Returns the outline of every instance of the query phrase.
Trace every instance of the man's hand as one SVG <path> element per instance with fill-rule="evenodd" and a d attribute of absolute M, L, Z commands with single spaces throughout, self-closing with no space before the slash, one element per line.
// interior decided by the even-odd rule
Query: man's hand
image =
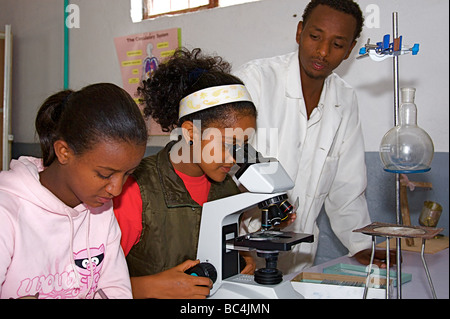
<path fill-rule="evenodd" d="M 253 275 L 256 269 L 256 264 L 252 256 L 247 252 L 241 251 L 240 254 L 244 259 L 246 263 L 246 265 L 242 271 L 241 270 L 241 274 L 244 274 Z"/>
<path fill-rule="evenodd" d="M 387 268 L 387 264 L 386 251 L 384 250 L 375 250 L 375 252 L 373 264 L 377 265 L 378 267 L 383 269 Z M 357 261 L 364 265 L 369 265 L 372 250 L 370 249 L 366 249 L 357 253 L 353 256 Z M 390 266 L 395 265 L 396 263 L 396 251 L 390 251 Z"/>

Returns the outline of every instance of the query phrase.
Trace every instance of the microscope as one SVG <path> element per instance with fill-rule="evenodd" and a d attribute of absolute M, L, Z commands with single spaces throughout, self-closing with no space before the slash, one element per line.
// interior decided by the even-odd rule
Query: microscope
<path fill-rule="evenodd" d="M 295 185 L 279 162 L 275 159 L 265 158 L 250 145 L 246 144 L 241 148 L 234 147 L 233 155 L 239 168 L 234 177 L 246 188 L 247 192 L 221 199 L 205 203 L 203 207 L 200 229 L 197 256 L 201 263 L 186 272 L 190 274 L 210 277 L 214 283 L 209 298 L 230 299 L 251 299 L 280 298 L 284 299 L 303 298 L 299 293 L 295 291 L 290 281 L 284 281 L 281 271 L 277 269 L 277 263 L 279 252 L 289 251 L 295 245 L 303 242 L 310 243 L 314 240 L 313 235 L 282 231 L 278 227 L 293 212 L 293 207 L 288 201 L 286 192 Z M 261 210 L 261 230 L 239 236 L 238 232 L 240 215 L 245 211 L 257 207 Z M 256 251 L 258 257 L 265 258 L 266 267 L 256 270 L 255 276 L 240 274 L 240 264 L 239 251 Z"/>

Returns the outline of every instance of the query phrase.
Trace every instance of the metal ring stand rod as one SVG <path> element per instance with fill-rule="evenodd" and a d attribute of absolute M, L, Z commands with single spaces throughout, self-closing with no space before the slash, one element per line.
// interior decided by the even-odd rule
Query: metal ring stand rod
<path fill-rule="evenodd" d="M 422 239 L 421 257 L 422 261 L 425 271 L 434 299 L 438 299 L 437 298 L 432 280 L 430 275 L 429 270 L 426 263 L 424 255 L 425 251 L 425 243 L 426 239 Z"/>
<path fill-rule="evenodd" d="M 369 264 L 367 274 L 366 281 L 364 289 L 363 299 L 367 299 L 368 291 L 370 283 L 370 276 L 372 273 L 372 267 L 374 259 L 375 251 L 376 250 L 375 245 L 376 244 L 375 235 L 373 235 L 372 238 L 372 250 Z M 385 295 L 386 299 L 390 299 L 390 291 L 389 287 L 390 279 L 390 252 L 389 254 L 390 247 L 389 242 L 390 238 L 388 237 L 387 236 L 386 247 L 386 259 L 387 263 L 386 276 L 386 284 Z"/>
<path fill-rule="evenodd" d="M 370 281 L 370 276 L 372 272 L 372 268 L 375 252 L 375 236 L 372 236 L 372 249 L 369 266 L 368 267 L 368 271 L 364 290 L 363 299 L 367 299 L 368 290 Z"/>
<path fill-rule="evenodd" d="M 399 91 L 399 56 L 394 54 L 393 59 L 393 67 L 394 89 L 394 125 L 397 126 L 399 122 L 399 108 L 400 104 Z M 397 299 L 402 299 L 401 267 L 401 238 L 397 237 L 396 240 L 397 249 L 396 249 L 397 283 Z M 402 224 L 401 217 L 400 188 L 401 190 L 400 179 L 400 174 L 396 173 L 395 175 L 396 209 L 396 220 L 397 224 Z M 395 40 L 399 37 L 398 30 L 398 13 L 394 11 L 392 15 L 393 29 L 393 39 Z"/>
<path fill-rule="evenodd" d="M 386 238 L 386 261 L 387 265 L 386 272 L 386 294 L 385 292 L 386 299 L 390 299 L 391 296 L 390 293 L 390 238 L 388 235 Z M 375 239 L 375 235 L 372 235 L 372 250 L 370 259 L 370 263 L 368 267 L 367 275 L 364 290 L 363 299 L 367 299 L 368 291 L 370 283 L 370 277 L 372 273 L 372 267 L 374 259 L 375 251 L 375 245 L 376 241 Z M 421 258 L 427 278 L 433 297 L 433 299 L 437 299 L 437 296 L 434 287 L 427 264 L 424 256 L 425 252 L 425 246 L 426 240 L 424 237 L 422 240 L 421 254 Z M 398 278 L 402 276 L 397 273 L 397 287 L 400 283 Z M 401 239 L 401 237 L 397 237 L 396 239 Z"/>

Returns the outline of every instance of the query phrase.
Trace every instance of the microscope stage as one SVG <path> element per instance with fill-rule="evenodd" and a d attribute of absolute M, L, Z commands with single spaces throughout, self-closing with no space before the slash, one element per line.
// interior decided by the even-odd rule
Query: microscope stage
<path fill-rule="evenodd" d="M 291 232 L 286 232 L 275 230 L 268 230 L 266 231 L 262 231 L 251 233 L 232 239 L 226 242 L 232 244 L 236 247 L 244 247 L 251 248 L 259 250 L 276 251 L 289 251 L 293 246 L 302 242 L 306 242 L 310 243 L 314 241 L 314 236 L 311 234 L 307 234 Z"/>

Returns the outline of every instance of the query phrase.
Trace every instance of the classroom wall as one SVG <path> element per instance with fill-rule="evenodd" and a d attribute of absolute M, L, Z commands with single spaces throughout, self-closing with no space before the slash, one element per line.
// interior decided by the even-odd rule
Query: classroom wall
<path fill-rule="evenodd" d="M 182 44 L 191 48 L 200 47 L 208 52 L 220 54 L 236 67 L 251 59 L 286 53 L 296 49 L 295 35 L 296 27 L 308 0 L 263 0 L 256 2 L 176 16 L 159 18 L 134 24 L 129 15 L 130 5 L 129 0 L 71 0 L 80 7 L 80 28 L 70 29 L 70 86 L 76 89 L 93 82 L 108 81 L 121 85 L 122 81 L 113 41 L 114 37 L 178 27 L 182 29 Z M 449 110 L 448 106 L 449 64 L 448 56 L 449 42 L 448 0 L 359 0 L 363 12 L 373 4 L 380 9 L 379 27 L 365 28 L 357 46 L 351 57 L 338 68 L 337 73 L 357 89 L 367 151 L 377 151 L 381 138 L 393 124 L 392 61 L 377 62 L 367 59 L 356 61 L 357 51 L 370 37 L 373 42 L 381 41 L 384 34 L 392 33 L 391 16 L 392 11 L 399 11 L 399 32 L 403 37 L 405 43 L 420 43 L 421 49 L 418 56 L 406 55 L 400 58 L 400 85 L 417 87 L 416 101 L 418 106 L 418 124 L 431 135 L 437 152 L 449 152 Z M 45 97 L 63 87 L 63 1 L 47 0 L 0 0 L 0 25 L 11 24 L 15 37 L 13 75 L 13 131 L 16 143 L 30 143 L 34 141 L 34 112 Z"/>
<path fill-rule="evenodd" d="M 433 191 L 415 191 L 409 195 L 416 215 L 426 197 L 431 197 L 445 206 L 440 226 L 445 228 L 448 235 L 449 153 L 449 40 L 449 0 L 359 0 L 362 10 L 379 8 L 379 25 L 372 18 L 365 28 L 352 55 L 335 71 L 357 90 L 365 142 L 369 184 L 367 193 L 372 220 L 395 222 L 394 204 L 393 175 L 383 171 L 378 156 L 378 148 L 382 137 L 393 125 L 392 59 L 377 63 L 370 59 L 356 60 L 359 49 L 371 37 L 371 43 L 381 41 L 385 34 L 392 34 L 391 16 L 393 11 L 399 12 L 399 32 L 406 44 L 420 43 L 420 52 L 417 56 L 407 55 L 400 57 L 400 85 L 417 87 L 416 100 L 418 108 L 418 123 L 433 138 L 436 153 L 430 173 L 418 174 L 413 178 L 433 182 Z M 116 37 L 177 27 L 182 29 L 182 44 L 188 48 L 201 47 L 207 52 L 221 55 L 236 67 L 252 59 L 287 53 L 296 49 L 295 35 L 296 27 L 308 0 L 266 0 L 223 8 L 133 23 L 129 15 L 130 5 L 129 0 L 71 0 L 80 7 L 80 28 L 70 29 L 70 70 L 69 83 L 72 88 L 78 89 L 90 83 L 105 81 L 123 85 L 113 39 Z M 14 36 L 13 93 L 12 127 L 14 136 L 13 153 L 14 159 L 23 154 L 39 153 L 39 147 L 35 144 L 34 117 L 41 102 L 49 95 L 63 88 L 63 0 L 0 0 L 0 26 L 11 23 Z M 165 138 L 152 137 L 149 141 L 152 152 L 165 143 Z M 325 254 L 341 253 L 340 249 L 327 244 Z M 318 221 L 322 229 L 330 229 L 325 216 Z M 331 236 L 321 240 L 333 243 L 337 240 Z M 368 11 L 365 15 L 371 15 L 374 11 Z M 329 231 L 322 233 L 328 237 Z"/>

